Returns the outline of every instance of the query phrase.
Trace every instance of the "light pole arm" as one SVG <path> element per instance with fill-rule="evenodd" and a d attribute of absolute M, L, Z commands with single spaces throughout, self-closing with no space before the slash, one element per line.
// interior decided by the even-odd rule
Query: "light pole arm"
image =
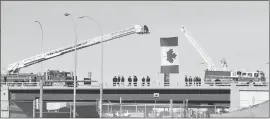
<path fill-rule="evenodd" d="M 43 28 L 40 22 L 39 21 L 35 21 L 35 23 L 38 23 L 40 27 L 41 31 L 42 38 L 41 47 L 41 53 L 43 53 L 43 38 L 44 40 L 43 33 Z M 42 67 L 42 61 L 41 63 L 41 69 Z"/>
<path fill-rule="evenodd" d="M 93 20 L 97 25 L 101 34 L 103 40 L 103 33 L 102 29 L 100 25 L 96 20 L 89 16 L 82 16 L 78 18 L 87 18 Z"/>

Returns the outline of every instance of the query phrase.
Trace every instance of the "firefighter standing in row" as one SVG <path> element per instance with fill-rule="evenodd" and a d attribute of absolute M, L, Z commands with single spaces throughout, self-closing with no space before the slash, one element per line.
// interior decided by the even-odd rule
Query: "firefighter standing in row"
<path fill-rule="evenodd" d="M 190 75 L 189 80 L 189 86 L 193 85 L 192 84 L 192 77 Z"/>
<path fill-rule="evenodd" d="M 123 76 L 122 75 L 121 82 L 121 86 L 126 86 L 124 84 L 124 80 L 125 80 Z"/>
<path fill-rule="evenodd" d="M 187 87 L 188 85 L 188 79 L 186 74 L 185 76 L 185 81 Z"/>
<path fill-rule="evenodd" d="M 193 80 L 194 87 L 195 86 L 197 86 L 198 79 L 196 75 Z"/>
<path fill-rule="evenodd" d="M 131 76 L 129 76 L 128 81 L 129 82 L 128 86 L 131 86 L 132 82 L 132 80 Z"/>
<path fill-rule="evenodd" d="M 134 76 L 133 81 L 135 88 L 137 85 L 137 80 L 138 82 L 137 76 Z"/>
<path fill-rule="evenodd" d="M 196 85 L 200 86 L 201 78 L 200 77 L 196 77 L 198 78 L 197 81 L 198 79 L 198 84 Z"/>
<path fill-rule="evenodd" d="M 120 86 L 120 75 L 118 75 L 117 81 L 117 85 Z"/>
<path fill-rule="evenodd" d="M 146 79 L 148 86 L 150 86 L 150 77 L 148 75 Z"/>
<path fill-rule="evenodd" d="M 114 76 L 113 81 L 113 86 L 115 87 L 116 86 L 117 78 L 118 77 Z"/>
<path fill-rule="evenodd" d="M 143 76 L 142 81 L 142 86 L 146 85 L 145 84 L 145 78 Z"/>

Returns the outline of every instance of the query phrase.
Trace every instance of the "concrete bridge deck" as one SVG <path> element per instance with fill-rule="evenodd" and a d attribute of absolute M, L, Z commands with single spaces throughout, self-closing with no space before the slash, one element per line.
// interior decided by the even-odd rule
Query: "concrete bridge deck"
<path fill-rule="evenodd" d="M 269 92 L 269 86 L 206 86 L 179 86 L 175 85 L 169 87 L 163 86 L 157 87 L 159 86 L 141 87 L 142 86 L 134 87 L 120 87 L 104 86 L 103 96 L 104 100 L 108 100 L 112 101 L 119 102 L 119 97 L 122 97 L 123 99 L 132 100 L 138 103 L 153 103 L 154 100 L 161 102 L 168 102 L 171 98 L 177 104 L 181 104 L 184 100 L 188 99 L 190 104 L 210 104 L 218 105 L 229 106 L 234 109 L 239 109 L 240 105 L 240 95 L 241 91 L 246 91 Z M 33 107 L 33 102 L 34 98 L 39 97 L 40 86 L 20 86 L 22 87 L 14 86 L 1 86 L 1 103 L 8 100 L 11 101 L 23 110 L 31 110 Z M 44 93 L 43 97 L 44 101 L 57 102 L 64 102 L 73 100 L 73 87 L 49 86 L 43 86 Z M 83 86 L 79 85 L 76 89 L 78 94 L 76 96 L 77 102 L 82 102 L 82 103 L 86 101 L 95 103 L 94 102 L 99 99 L 99 94 L 100 86 Z M 95 109 L 95 105 L 90 106 L 90 107 L 86 105 L 79 108 L 78 109 L 82 111 L 89 108 Z M 4 112 L 6 107 L 1 104 L 1 112 Z M 159 93 L 159 97 L 154 99 L 153 95 L 155 93 Z M 30 103 L 18 102 L 23 100 Z M 32 112 L 27 112 L 28 117 Z M 10 106 L 8 103 L 6 106 Z"/>

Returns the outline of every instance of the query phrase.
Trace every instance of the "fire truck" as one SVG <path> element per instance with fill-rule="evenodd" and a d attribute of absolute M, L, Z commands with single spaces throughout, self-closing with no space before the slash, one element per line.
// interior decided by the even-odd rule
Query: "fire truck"
<path fill-rule="evenodd" d="M 10 82 L 14 83 L 14 85 L 21 85 L 26 83 L 24 82 L 40 82 L 38 81 L 42 79 L 51 80 L 74 80 L 74 78 L 72 74 L 72 72 L 67 72 L 55 70 L 48 70 L 44 73 L 37 74 L 29 73 L 19 73 L 19 70 L 46 60 L 52 59 L 70 52 L 75 51 L 75 47 L 78 50 L 85 48 L 102 43 L 103 42 L 107 42 L 113 40 L 118 39 L 122 37 L 134 34 L 138 34 L 142 35 L 150 33 L 148 27 L 145 25 L 134 25 L 134 26 L 119 30 L 115 32 L 104 35 L 80 42 L 75 45 L 70 45 L 66 47 L 61 48 L 33 56 L 29 58 L 24 59 L 11 64 L 10 64 L 6 70 L 6 74 L 2 74 L 1 77 L 1 83 Z M 70 83 L 68 82 L 64 84 L 62 82 L 61 85 L 70 85 L 74 82 Z M 55 85 L 51 82 L 48 82 L 44 84 L 47 85 Z"/>
<path fill-rule="evenodd" d="M 240 84 L 245 84 L 264 85 L 266 82 L 265 74 L 264 72 L 259 70 L 251 72 L 248 72 L 244 70 L 229 71 L 227 68 L 228 68 L 228 66 L 225 58 L 222 58 L 220 61 L 223 68 L 223 70 L 217 70 L 212 59 L 209 56 L 203 49 L 197 41 L 191 34 L 190 31 L 185 27 L 183 25 L 181 30 L 185 35 L 189 41 L 194 47 L 201 56 L 208 66 L 208 67 L 205 71 L 204 83 L 206 84 L 213 85 L 224 85 L 233 83 Z"/>

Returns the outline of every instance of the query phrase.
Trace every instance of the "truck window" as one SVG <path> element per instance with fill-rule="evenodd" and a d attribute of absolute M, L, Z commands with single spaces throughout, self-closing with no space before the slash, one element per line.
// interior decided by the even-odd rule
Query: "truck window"
<path fill-rule="evenodd" d="M 264 73 L 260 73 L 261 77 L 264 77 Z"/>
<path fill-rule="evenodd" d="M 252 77 L 252 73 L 248 73 L 248 76 L 251 77 Z"/>
<path fill-rule="evenodd" d="M 241 75 L 241 72 L 239 71 L 237 71 L 237 75 Z"/>
<path fill-rule="evenodd" d="M 254 73 L 254 77 L 258 77 L 258 73 Z"/>
<path fill-rule="evenodd" d="M 7 78 L 8 77 L 4 76 L 4 82 L 7 82 Z"/>
<path fill-rule="evenodd" d="M 242 73 L 242 76 L 246 76 L 246 73 Z"/>

